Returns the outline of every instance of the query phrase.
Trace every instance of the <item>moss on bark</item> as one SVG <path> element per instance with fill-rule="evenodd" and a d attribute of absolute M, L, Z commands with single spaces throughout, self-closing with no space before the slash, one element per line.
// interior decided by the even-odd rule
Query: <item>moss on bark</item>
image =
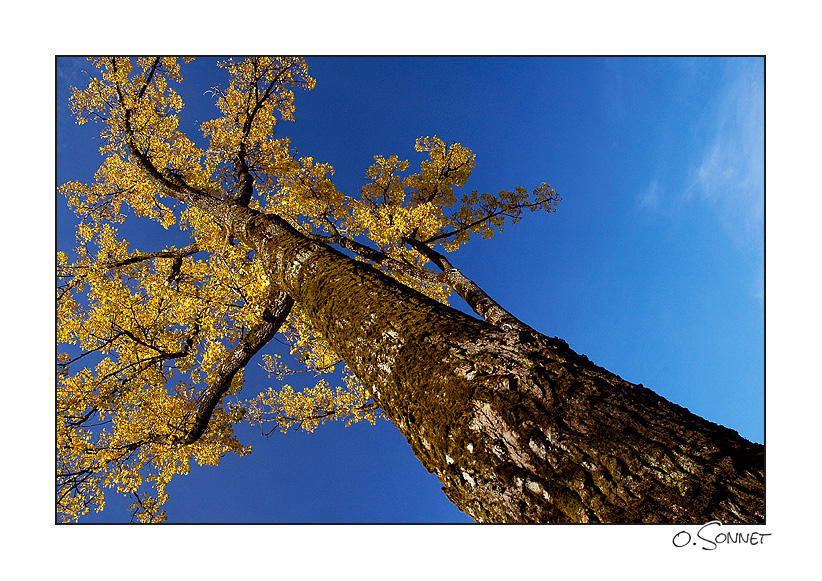
<path fill-rule="evenodd" d="M 324 245 L 310 241 L 274 217 L 256 216 L 234 231 L 265 259 L 272 284 L 292 296 L 326 340 L 369 390 L 387 417 L 399 428 L 426 469 L 438 476 L 448 497 L 462 510 L 480 522 L 704 522 L 715 518 L 725 522 L 760 522 L 764 517 L 764 447 L 748 442 L 732 431 L 702 419 L 641 386 L 630 384 L 571 350 L 564 341 L 521 330 L 503 331 L 430 299 Z"/>

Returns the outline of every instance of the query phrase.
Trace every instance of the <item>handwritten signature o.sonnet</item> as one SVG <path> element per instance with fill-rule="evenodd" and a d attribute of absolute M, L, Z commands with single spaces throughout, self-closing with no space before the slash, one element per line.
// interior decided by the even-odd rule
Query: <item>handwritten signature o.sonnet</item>
<path fill-rule="evenodd" d="M 718 530 L 722 523 L 715 520 L 702 525 L 696 533 L 696 539 L 693 538 L 690 533 L 684 530 L 679 532 L 673 537 L 672 542 L 675 547 L 684 547 L 689 545 L 699 546 L 701 540 L 702 550 L 714 550 L 723 545 L 739 544 L 746 545 L 764 545 L 765 537 L 769 536 L 773 533 L 762 533 L 757 531 L 745 532 L 726 532 Z"/>

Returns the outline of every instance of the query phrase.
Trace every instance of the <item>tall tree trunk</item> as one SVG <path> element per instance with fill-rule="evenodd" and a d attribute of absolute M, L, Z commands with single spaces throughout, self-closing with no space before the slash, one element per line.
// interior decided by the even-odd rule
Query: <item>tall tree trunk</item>
<path fill-rule="evenodd" d="M 255 250 L 265 262 L 272 284 L 290 295 L 370 392 L 387 417 L 397 426 L 427 470 L 437 475 L 448 498 L 478 522 L 700 522 L 717 519 L 723 522 L 762 522 L 764 518 L 764 447 L 746 440 L 733 431 L 700 418 L 639 385 L 630 384 L 571 350 L 563 340 L 521 330 L 503 331 L 428 298 L 322 244 L 305 239 L 280 219 L 237 206 L 224 215 L 232 235 Z"/>

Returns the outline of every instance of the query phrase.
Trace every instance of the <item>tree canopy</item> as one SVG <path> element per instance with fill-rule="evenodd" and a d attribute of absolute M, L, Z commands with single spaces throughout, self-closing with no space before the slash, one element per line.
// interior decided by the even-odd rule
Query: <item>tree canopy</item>
<path fill-rule="evenodd" d="M 178 129 L 183 102 L 174 87 L 183 80 L 185 58 L 93 58 L 87 87 L 75 88 L 70 103 L 78 123 L 100 123 L 103 162 L 92 183 L 70 182 L 59 187 L 79 219 L 75 247 L 57 252 L 57 510 L 64 521 L 104 508 L 106 488 L 133 495 L 134 518 L 148 522 L 163 520 L 167 485 L 175 475 L 188 473 L 193 463 L 216 465 L 227 452 L 243 455 L 251 451 L 234 436 L 237 422 L 263 423 L 268 428 L 313 430 L 329 420 L 374 422 L 381 412 L 370 393 L 291 298 L 271 284 L 261 260 L 214 216 L 242 206 L 278 217 L 312 241 L 334 246 L 431 298 L 444 303 L 455 292 L 484 320 L 505 330 L 522 325 L 445 257 L 477 236 L 488 238 L 520 219 L 525 211 L 554 211 L 560 198 L 547 183 L 490 193 L 462 191 L 475 166 L 475 154 L 463 145 L 427 135 L 416 140 L 417 162 L 376 154 L 360 192 L 341 192 L 335 185 L 331 165 L 297 153 L 287 138 L 276 137 L 275 124 L 295 117 L 295 91 L 310 90 L 315 84 L 304 59 L 259 57 L 221 62 L 230 79 L 227 86 L 211 88 L 218 115 L 200 125 L 206 147 Z M 179 229 L 189 237 L 189 243 L 136 250 L 122 234 L 120 225 L 136 216 L 152 219 L 167 229 Z M 243 369 L 257 353 L 276 384 L 268 389 L 244 385 Z M 315 386 L 297 391 L 289 383 L 289 376 L 303 370 L 316 375 Z M 264 349 L 277 333 L 290 347 L 290 360 Z M 343 366 L 341 383 L 330 373 Z"/>

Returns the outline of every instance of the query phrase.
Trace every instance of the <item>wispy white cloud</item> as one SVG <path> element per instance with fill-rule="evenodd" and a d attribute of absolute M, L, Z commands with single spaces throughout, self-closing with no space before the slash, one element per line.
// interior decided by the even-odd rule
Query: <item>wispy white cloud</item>
<path fill-rule="evenodd" d="M 672 115 L 687 119 L 688 133 L 669 133 L 661 124 L 659 132 L 660 157 L 646 188 L 636 194 L 637 206 L 655 214 L 674 216 L 693 204 L 699 204 L 716 217 L 735 244 L 744 249 L 761 248 L 764 227 L 764 76 L 761 63 L 754 59 L 726 59 L 725 69 L 718 75 L 716 59 L 681 59 L 679 83 L 674 90 L 677 96 Z"/>
<path fill-rule="evenodd" d="M 639 197 L 639 202 L 642 207 L 647 208 L 651 210 L 655 210 L 659 208 L 660 202 L 659 186 L 657 180 L 653 180 L 648 187 Z"/>
<path fill-rule="evenodd" d="M 764 90 L 761 68 L 755 61 L 729 60 L 725 84 L 720 90 L 716 104 L 706 125 L 713 128 L 705 148 L 697 158 L 691 186 L 684 195 L 688 198 L 697 196 L 716 211 L 720 220 L 736 243 L 746 247 L 757 243 L 762 237 L 764 222 Z"/>

